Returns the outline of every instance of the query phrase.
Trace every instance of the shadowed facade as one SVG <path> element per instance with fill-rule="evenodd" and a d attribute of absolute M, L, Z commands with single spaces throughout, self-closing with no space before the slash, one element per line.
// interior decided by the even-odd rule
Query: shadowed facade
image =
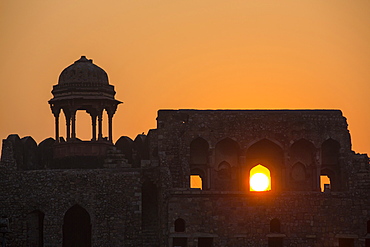
<path fill-rule="evenodd" d="M 7 241 L 14 246 L 183 246 L 195 247 L 252 246 L 302 246 L 369 246 L 370 242 L 370 176 L 369 157 L 364 154 L 357 154 L 351 150 L 351 142 L 346 120 L 340 110 L 158 110 L 157 128 L 149 131 L 147 135 L 140 134 L 134 140 L 123 135 L 113 144 L 112 129 L 112 118 L 120 102 L 114 98 L 114 87 L 109 84 L 107 73 L 84 56 L 61 72 L 58 84 L 53 87 L 53 97 L 49 102 L 55 121 L 55 139 L 49 138 L 38 144 L 30 137 L 21 138 L 17 135 L 10 135 L 4 140 L 0 166 L 0 212 L 10 224 L 2 226 L 6 230 Z M 91 117 L 92 141 L 80 141 L 76 135 L 75 113 L 80 110 L 86 111 Z M 271 177 L 271 188 L 267 191 L 251 191 L 249 182 L 251 173 L 257 166 L 267 169 Z M 59 136 L 59 117 L 62 111 L 66 117 L 66 138 Z M 105 110 L 108 116 L 108 138 L 102 135 L 102 115 Z M 201 180 L 202 189 L 191 188 L 190 179 L 194 175 Z M 323 193 L 320 184 L 320 176 L 327 176 L 330 181 Z"/>

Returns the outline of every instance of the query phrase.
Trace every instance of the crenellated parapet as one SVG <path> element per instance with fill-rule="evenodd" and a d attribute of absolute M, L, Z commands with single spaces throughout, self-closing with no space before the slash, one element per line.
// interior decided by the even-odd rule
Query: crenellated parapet
<path fill-rule="evenodd" d="M 51 138 L 48 138 L 38 144 L 35 141 L 31 136 L 28 136 L 21 138 L 16 134 L 12 134 L 7 137 L 8 138 L 3 140 L 1 167 L 12 170 L 37 170 L 51 168 L 52 152 L 52 145 L 54 144 L 55 140 Z"/>

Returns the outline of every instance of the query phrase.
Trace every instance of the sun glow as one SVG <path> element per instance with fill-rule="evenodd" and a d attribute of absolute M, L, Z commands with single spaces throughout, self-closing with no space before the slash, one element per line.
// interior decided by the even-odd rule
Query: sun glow
<path fill-rule="evenodd" d="M 251 188 L 255 191 L 263 191 L 267 190 L 267 189 L 269 185 L 269 180 L 267 176 L 265 174 L 261 173 L 255 173 L 250 179 L 250 184 Z"/>
<path fill-rule="evenodd" d="M 270 171 L 265 167 L 261 165 L 256 165 L 250 172 L 250 191 L 267 191 L 271 190 L 271 182 Z"/>

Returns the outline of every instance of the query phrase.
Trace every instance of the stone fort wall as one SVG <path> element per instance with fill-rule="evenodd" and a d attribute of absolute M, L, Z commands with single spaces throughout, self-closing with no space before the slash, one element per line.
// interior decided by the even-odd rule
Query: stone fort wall
<path fill-rule="evenodd" d="M 46 170 L 24 171 L 9 171 L 1 170 L 0 189 L 1 200 L 0 209 L 1 213 L 11 218 L 12 246 L 39 246 L 31 244 L 38 241 L 38 236 L 31 232 L 37 231 L 37 222 L 32 222 L 32 214 L 39 211 L 44 215 L 43 228 L 43 238 L 44 246 L 61 246 L 63 221 L 66 211 L 75 205 L 83 207 L 89 214 L 91 218 L 92 241 L 95 246 L 121 246 L 123 242 L 128 246 L 138 246 L 142 245 L 141 238 L 141 185 L 140 172 L 133 169 L 124 171 L 120 169 L 94 169 L 89 170 Z"/>
<path fill-rule="evenodd" d="M 188 246 L 192 247 L 257 246 L 364 246 L 370 238 L 370 182 L 369 159 L 367 155 L 355 154 L 351 149 L 351 142 L 346 120 L 339 110 L 214 110 L 159 110 L 157 129 L 149 131 L 148 135 L 139 135 L 133 140 L 127 137 L 122 137 L 108 149 L 107 154 L 96 165 L 89 167 L 91 159 L 72 160 L 74 164 L 63 164 L 65 168 L 56 167 L 53 157 L 54 140 L 49 138 L 38 144 L 30 137 L 20 138 L 14 134 L 4 140 L 0 168 L 0 213 L 9 217 L 12 234 L 10 240 L 11 246 L 40 246 L 41 238 L 43 246 L 62 246 L 65 217 L 71 208 L 82 208 L 90 217 L 92 246 Z M 248 187 L 249 173 L 253 166 L 261 163 L 271 171 L 272 189 L 267 192 L 251 192 Z M 320 191 L 320 175 L 330 175 L 332 188 L 324 193 Z M 190 175 L 200 175 L 203 181 L 203 190 L 190 188 Z"/>

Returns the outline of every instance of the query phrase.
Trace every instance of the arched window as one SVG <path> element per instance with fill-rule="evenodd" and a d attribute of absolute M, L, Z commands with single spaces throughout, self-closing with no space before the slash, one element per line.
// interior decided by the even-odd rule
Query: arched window
<path fill-rule="evenodd" d="M 231 168 L 229 163 L 225 161 L 224 161 L 220 163 L 218 167 L 218 178 L 223 179 L 230 179 L 231 177 Z"/>
<path fill-rule="evenodd" d="M 327 192 L 331 191 L 332 185 L 332 181 L 334 180 L 335 182 L 336 178 L 336 174 L 333 170 L 328 168 L 325 168 L 321 170 L 320 175 L 320 183 L 321 191 L 323 192 Z"/>
<path fill-rule="evenodd" d="M 271 190 L 271 178 L 269 169 L 264 166 L 260 164 L 251 169 L 250 172 L 249 177 L 250 177 L 249 181 L 250 185 L 250 191 L 267 191 Z"/>
<path fill-rule="evenodd" d="M 279 233 L 281 232 L 281 228 L 279 219 L 275 218 L 271 220 L 270 223 L 270 232 L 273 233 Z"/>
<path fill-rule="evenodd" d="M 190 158 L 189 163 L 190 167 L 190 188 L 195 189 L 206 189 L 206 183 L 207 177 L 206 177 L 208 166 L 208 159 L 209 145 L 207 141 L 200 137 L 194 139 L 190 144 Z"/>
<path fill-rule="evenodd" d="M 271 186 L 271 190 L 280 190 L 284 187 L 282 177 L 282 169 L 284 162 L 284 155 L 283 151 L 281 147 L 275 143 L 267 139 L 263 139 L 249 147 L 246 153 L 246 162 L 245 169 L 243 169 L 243 175 L 245 179 L 242 180 L 243 186 L 247 186 L 247 190 L 250 190 L 250 172 L 252 168 L 260 164 L 269 170 L 271 178 L 270 180 Z"/>
<path fill-rule="evenodd" d="M 175 232 L 185 232 L 185 220 L 181 218 L 179 218 L 175 220 L 174 225 Z"/>
<path fill-rule="evenodd" d="M 201 170 L 203 169 L 195 168 L 197 169 L 192 169 L 190 173 L 190 188 L 195 189 L 201 189 L 201 190 L 206 188 L 206 180 L 205 171 Z"/>
<path fill-rule="evenodd" d="M 302 182 L 306 180 L 306 169 L 304 165 L 302 163 L 298 162 L 292 167 L 292 169 L 291 176 L 293 180 L 293 181 L 298 182 Z"/>
<path fill-rule="evenodd" d="M 322 145 L 321 153 L 322 161 L 322 165 L 321 163 L 322 168 L 320 176 L 321 175 L 326 175 L 330 180 L 330 189 L 333 191 L 337 191 L 342 189 L 344 184 L 345 187 L 345 181 L 340 181 L 341 177 L 341 175 L 340 177 L 341 172 L 339 164 L 340 148 L 340 144 L 336 141 L 332 139 L 327 139 Z"/>
<path fill-rule="evenodd" d="M 295 191 L 312 191 L 318 185 L 315 185 L 316 177 L 317 176 L 312 176 L 313 171 L 313 167 L 308 167 L 302 163 L 300 162 L 296 162 L 292 167 L 290 171 L 290 182 L 287 186 L 290 190 Z"/>
<path fill-rule="evenodd" d="M 287 189 L 294 191 L 317 191 L 317 182 L 316 169 L 317 165 L 316 158 L 316 149 L 314 145 L 309 141 L 305 139 L 301 139 L 293 143 L 289 150 L 289 155 L 290 165 L 293 167 L 290 171 L 290 180 L 286 185 Z"/>
<path fill-rule="evenodd" d="M 86 247 L 91 247 L 91 230 L 90 215 L 85 209 L 78 205 L 75 205 L 69 209 L 65 214 L 64 218 L 63 231 L 63 247 L 75 246 Z"/>

